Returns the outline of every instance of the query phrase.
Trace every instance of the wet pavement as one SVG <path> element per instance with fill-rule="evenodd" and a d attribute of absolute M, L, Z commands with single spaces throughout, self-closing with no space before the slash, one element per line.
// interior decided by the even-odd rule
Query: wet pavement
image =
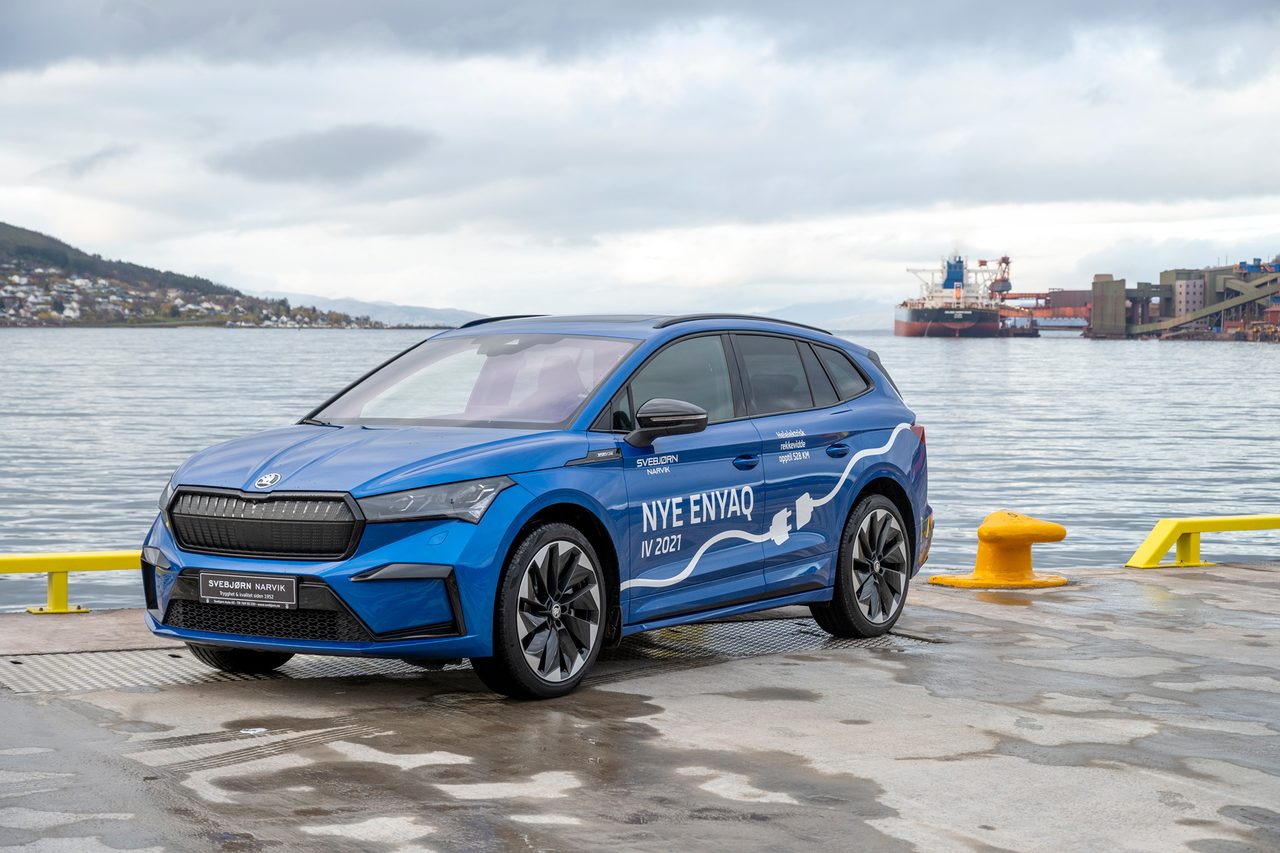
<path fill-rule="evenodd" d="M 1073 586 L 1033 592 L 978 592 L 913 585 L 898 636 L 865 645 L 831 642 L 806 618 L 785 618 L 696 626 L 637 637 L 612 652 L 588 686 L 564 700 L 514 703 L 486 694 L 466 667 L 426 672 L 404 665 L 296 658 L 279 678 L 228 678 L 194 667 L 182 648 L 147 644 L 118 613 L 119 651 L 31 655 L 42 617 L 0 617 L 0 844 L 35 850 L 425 850 L 700 849 L 1039 850 L 1088 849 L 1242 851 L 1280 848 L 1280 566 L 1222 566 L 1200 570 L 1068 570 Z M 109 648 L 106 620 L 89 632 L 91 649 Z"/>

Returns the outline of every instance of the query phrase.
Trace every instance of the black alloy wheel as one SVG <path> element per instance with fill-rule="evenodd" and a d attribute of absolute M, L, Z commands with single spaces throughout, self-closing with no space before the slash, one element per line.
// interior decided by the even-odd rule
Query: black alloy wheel
<path fill-rule="evenodd" d="M 810 606 L 814 618 L 823 629 L 837 637 L 874 637 L 888 632 L 899 618 L 906 599 L 911 571 L 912 547 L 900 512 L 889 498 L 873 494 L 860 501 L 846 522 L 837 564 L 837 574 L 832 601 Z"/>

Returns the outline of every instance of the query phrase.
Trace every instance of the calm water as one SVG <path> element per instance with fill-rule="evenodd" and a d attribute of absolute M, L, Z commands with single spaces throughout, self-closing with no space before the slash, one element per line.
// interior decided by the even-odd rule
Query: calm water
<path fill-rule="evenodd" d="M 1070 530 L 1067 542 L 1039 549 L 1038 566 L 1118 565 L 1131 553 L 1155 519 L 1163 515 L 1280 512 L 1280 346 L 1237 343 L 1092 342 L 1073 337 L 971 341 L 900 339 L 887 334 L 857 333 L 850 336 L 877 349 L 928 431 L 932 500 L 938 524 L 931 566 L 972 564 L 976 526 L 989 511 L 1007 507 L 1061 522 Z M 0 329 L 0 552 L 137 548 L 156 511 L 156 498 L 171 472 L 188 454 L 216 442 L 293 421 L 365 370 L 424 336 L 420 332 L 185 329 Z M 73 577 L 73 599 L 91 606 L 136 606 L 141 600 L 134 578 L 114 573 Z M 1206 555 L 1259 559 L 1280 556 L 1280 533 L 1206 538 Z M 0 610 L 43 601 L 43 579 L 0 576 Z"/>

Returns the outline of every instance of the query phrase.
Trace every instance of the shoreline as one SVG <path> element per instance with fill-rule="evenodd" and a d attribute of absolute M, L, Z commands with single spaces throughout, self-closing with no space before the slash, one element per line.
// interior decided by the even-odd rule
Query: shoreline
<path fill-rule="evenodd" d="M 254 326 L 244 325 L 230 326 L 220 323 L 130 323 L 100 324 L 79 323 L 67 324 L 0 325 L 0 331 L 11 329 L 179 329 L 202 328 L 236 330 L 313 331 L 409 331 L 417 330 L 442 331 L 458 328 L 453 326 L 360 326 L 354 327 L 332 326 Z"/>

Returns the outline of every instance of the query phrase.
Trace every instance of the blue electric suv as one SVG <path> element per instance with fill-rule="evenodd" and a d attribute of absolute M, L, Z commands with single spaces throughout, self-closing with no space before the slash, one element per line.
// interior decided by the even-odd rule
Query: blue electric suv
<path fill-rule="evenodd" d="M 808 604 L 817 623 L 837 637 L 875 636 L 891 629 L 932 540 L 932 515 L 927 500 L 925 436 L 874 352 L 808 326 L 738 315 L 497 317 L 435 335 L 374 369 L 296 424 L 224 443 L 195 454 L 172 475 L 142 554 L 149 629 L 186 642 L 199 660 L 224 671 L 267 672 L 299 653 L 399 658 L 421 663 L 467 657 L 487 687 L 512 697 L 545 698 L 567 694 L 587 675 L 603 646 L 635 632 L 786 605 Z"/>

